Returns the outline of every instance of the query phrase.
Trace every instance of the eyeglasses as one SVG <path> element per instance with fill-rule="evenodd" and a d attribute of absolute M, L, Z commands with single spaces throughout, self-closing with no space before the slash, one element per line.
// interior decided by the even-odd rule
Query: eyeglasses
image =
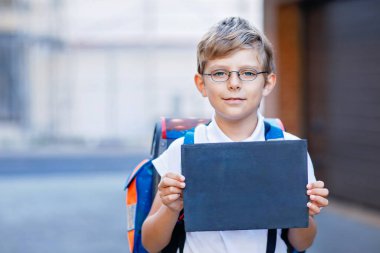
<path fill-rule="evenodd" d="M 201 75 L 205 75 L 210 76 L 213 81 L 218 82 L 224 82 L 228 80 L 233 72 L 237 73 L 238 76 L 241 81 L 252 81 L 256 79 L 259 74 L 263 74 L 268 73 L 267 71 L 263 71 L 259 72 L 253 69 L 241 69 L 243 70 L 235 71 L 219 70 L 215 70 L 210 73 L 204 73 Z"/>

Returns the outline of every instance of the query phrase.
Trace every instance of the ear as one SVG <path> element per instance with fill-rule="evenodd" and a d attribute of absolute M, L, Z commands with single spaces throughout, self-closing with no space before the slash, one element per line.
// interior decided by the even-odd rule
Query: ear
<path fill-rule="evenodd" d="M 202 75 L 201 75 L 198 73 L 196 73 L 194 77 L 194 81 L 196 86 L 198 90 L 201 94 L 203 97 L 207 97 L 207 93 L 205 87 L 205 85 Z"/>
<path fill-rule="evenodd" d="M 263 91 L 263 95 L 264 97 L 269 95 L 272 91 L 274 88 L 276 84 L 276 75 L 273 73 L 271 73 L 267 76 L 265 85 Z"/>

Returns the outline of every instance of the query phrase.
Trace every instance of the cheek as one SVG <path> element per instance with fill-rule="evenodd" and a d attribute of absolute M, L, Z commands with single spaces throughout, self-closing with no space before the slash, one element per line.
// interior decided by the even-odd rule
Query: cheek
<path fill-rule="evenodd" d="M 204 90 L 204 94 L 205 94 L 209 97 L 216 97 L 221 96 L 219 95 L 223 92 L 222 91 L 219 87 L 214 86 L 212 87 L 209 87 L 212 85 L 208 84 L 210 86 L 206 86 Z"/>
<path fill-rule="evenodd" d="M 214 106 L 216 105 L 220 102 L 222 95 L 215 89 L 209 89 L 204 92 L 207 93 L 207 96 L 210 103 L 211 104 Z"/>
<path fill-rule="evenodd" d="M 262 97 L 264 94 L 264 90 L 263 88 L 258 86 L 253 86 L 255 87 L 251 87 L 248 91 L 247 89 L 247 93 L 248 93 L 250 97 L 255 98 Z"/>
<path fill-rule="evenodd" d="M 211 104 L 213 104 L 217 103 L 218 99 L 218 96 L 214 93 L 210 93 L 210 91 L 207 95 L 208 98 Z"/>

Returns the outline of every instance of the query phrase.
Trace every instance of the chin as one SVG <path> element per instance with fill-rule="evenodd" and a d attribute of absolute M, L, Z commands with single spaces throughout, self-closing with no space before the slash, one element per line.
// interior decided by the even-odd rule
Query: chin
<path fill-rule="evenodd" d="M 224 120 L 232 122 L 245 121 L 245 120 L 254 119 L 257 114 L 258 113 L 253 113 L 255 114 L 243 115 L 236 115 L 231 114 L 227 115 L 225 114 L 223 115 L 219 114 L 219 117 Z"/>

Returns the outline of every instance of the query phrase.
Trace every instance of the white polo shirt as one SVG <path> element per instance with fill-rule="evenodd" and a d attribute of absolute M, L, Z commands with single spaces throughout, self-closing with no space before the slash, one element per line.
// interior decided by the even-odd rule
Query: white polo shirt
<path fill-rule="evenodd" d="M 246 252 L 253 253 L 261 253 L 266 252 L 267 236 L 267 230 L 237 230 L 235 231 L 217 231 L 195 232 L 187 232 L 184 250 L 184 253 L 242 253 Z M 169 172 L 181 174 L 181 146 L 184 141 L 183 137 L 174 141 L 163 154 L 153 161 L 154 166 L 161 176 Z M 232 140 L 223 133 L 214 120 L 208 126 L 200 125 L 195 128 L 194 135 L 194 143 L 205 143 L 232 142 Z M 265 141 L 265 132 L 264 119 L 262 115 L 258 113 L 258 124 L 252 135 L 243 141 Z M 277 236 L 276 253 L 286 253 L 286 245 L 280 237 L 282 230 L 278 230 Z M 313 166 L 310 158 L 308 154 L 308 181 L 312 182 L 316 181 Z M 297 140 L 299 138 L 284 131 L 284 140 Z M 305 192 L 306 194 L 306 185 Z"/>

